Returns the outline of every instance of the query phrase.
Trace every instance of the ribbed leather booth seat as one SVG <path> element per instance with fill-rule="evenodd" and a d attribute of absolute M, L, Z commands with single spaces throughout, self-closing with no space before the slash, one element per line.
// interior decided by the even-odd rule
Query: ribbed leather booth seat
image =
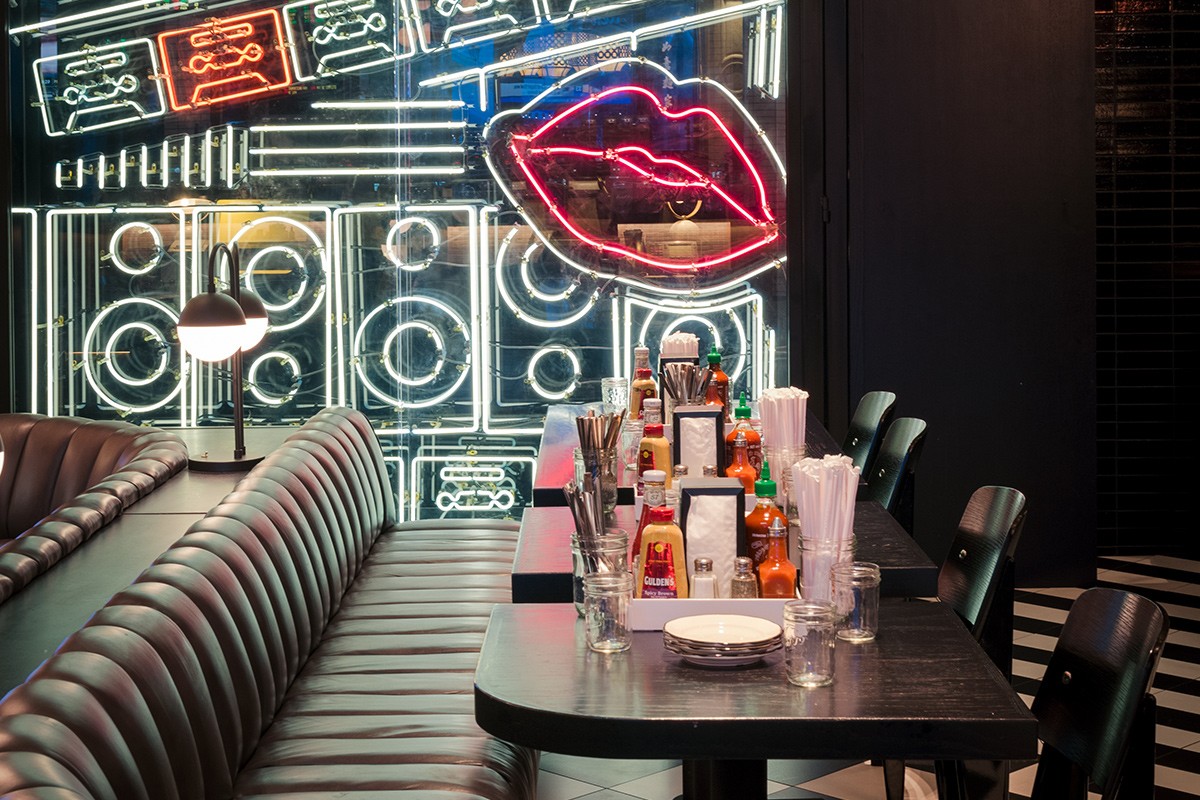
<path fill-rule="evenodd" d="M 381 450 L 366 418 L 356 411 L 329 408 L 307 422 L 125 590 L 119 593 L 0 705 L 0 795 L 17 798 L 83 797 L 140 800 L 207 798 L 408 798 L 428 800 L 535 797 L 537 753 L 494 739 L 474 725 L 473 674 L 492 605 L 508 600 L 516 529 L 505 523 L 397 523 Z"/>
<path fill-rule="evenodd" d="M 0 437 L 4 441 L 5 461 L 0 476 L 0 603 L 55 564 L 118 515 L 182 469 L 187 464 L 187 450 L 182 440 L 172 432 L 115 421 L 100 421 L 71 417 L 48 417 L 32 414 L 0 414 Z"/>

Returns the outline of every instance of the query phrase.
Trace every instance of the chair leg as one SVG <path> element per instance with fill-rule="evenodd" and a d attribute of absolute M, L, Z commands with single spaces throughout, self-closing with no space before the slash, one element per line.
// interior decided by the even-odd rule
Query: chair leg
<path fill-rule="evenodd" d="M 939 800 L 1005 800 L 1009 797 L 1008 786 L 1008 761 L 958 761 L 940 760 L 935 762 L 935 768 Z"/>
<path fill-rule="evenodd" d="M 885 759 L 883 764 L 886 800 L 903 800 L 904 794 L 905 761 L 896 759 Z"/>
<path fill-rule="evenodd" d="M 1143 697 L 1129 732 L 1126 753 L 1121 775 L 1120 785 L 1116 794 L 1117 800 L 1131 800 L 1153 797 L 1155 781 L 1156 699 L 1148 691 Z"/>

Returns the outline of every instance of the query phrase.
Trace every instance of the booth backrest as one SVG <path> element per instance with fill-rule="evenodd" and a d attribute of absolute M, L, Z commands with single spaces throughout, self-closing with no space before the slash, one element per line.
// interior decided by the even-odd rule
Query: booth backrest
<path fill-rule="evenodd" d="M 50 567 L 102 527 L 184 467 L 187 461 L 187 448 L 178 436 L 163 430 L 117 421 L 100 421 L 69 417 L 48 417 L 32 414 L 0 414 L 0 436 L 4 441 L 5 459 L 0 476 L 0 602 Z"/>
<path fill-rule="evenodd" d="M 248 761 L 360 569 L 376 537 L 397 518 L 382 452 L 365 416 L 345 409 L 328 409 L 318 414 L 250 472 L 222 502 L 196 523 L 127 589 L 117 594 L 0 705 L 0 794 L 47 787 L 113 800 L 158 800 L 229 797 L 239 769 Z"/>

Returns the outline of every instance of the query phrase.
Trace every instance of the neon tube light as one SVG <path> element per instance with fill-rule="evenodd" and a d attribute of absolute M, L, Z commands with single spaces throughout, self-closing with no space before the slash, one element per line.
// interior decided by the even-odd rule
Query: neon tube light
<path fill-rule="evenodd" d="M 310 155 L 333 154 L 385 154 L 408 155 L 437 154 L 462 154 L 466 149 L 461 146 L 439 145 L 425 146 L 367 147 L 319 147 L 315 148 L 293 147 L 250 147 L 250 154 L 259 156 L 272 155 Z"/>
<path fill-rule="evenodd" d="M 282 132 L 286 133 L 301 132 L 328 132 L 345 131 L 390 130 L 457 130 L 466 128 L 466 121 L 432 122 L 400 123 L 358 123 L 336 124 L 260 125 L 251 126 L 249 130 L 254 133 Z"/>
<path fill-rule="evenodd" d="M 353 175 L 394 175 L 417 174 L 433 174 L 454 175 L 466 173 L 464 167 L 411 167 L 409 168 L 335 168 L 313 169 L 275 169 L 267 168 L 250 170 L 247 174 L 257 177 L 262 177 L 294 175 L 319 177 L 326 176 Z"/>
<path fill-rule="evenodd" d="M 312 104 L 312 109 L 365 109 L 388 110 L 461 108 L 466 105 L 465 101 L 454 100 L 438 101 L 317 101 Z"/>
<path fill-rule="evenodd" d="M 423 80 L 418 84 L 423 87 L 456 84 L 471 79 L 481 80 L 492 72 L 516 71 L 528 64 L 610 48 L 614 44 L 625 43 L 636 51 L 638 39 L 675 33 L 690 27 L 700 27 L 750 15 L 763 7 L 782 6 L 787 0 L 755 0 L 749 2 L 692 15 L 675 20 L 654 24 L 629 32 L 624 32 L 493 63 L 485 66 L 437 76 Z M 481 110 L 486 110 L 486 94 L 481 92 Z M 620 59 L 611 59 L 604 63 L 611 64 Z"/>

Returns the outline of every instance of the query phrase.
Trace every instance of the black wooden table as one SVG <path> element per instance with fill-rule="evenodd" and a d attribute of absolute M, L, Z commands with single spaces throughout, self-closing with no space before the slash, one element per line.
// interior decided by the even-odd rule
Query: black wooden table
<path fill-rule="evenodd" d="M 586 414 L 589 409 L 599 412 L 601 407 L 597 404 L 588 405 L 566 404 L 549 407 L 537 458 L 533 497 L 534 506 L 566 506 L 562 491 L 563 486 L 574 478 L 573 449 L 579 445 L 575 417 Z M 810 411 L 806 423 L 806 454 L 814 458 L 841 452 L 839 444 Z M 618 489 L 618 503 L 633 504 L 634 472 L 621 465 Z"/>
<path fill-rule="evenodd" d="M 569 510 L 564 507 L 535 507 L 526 509 L 522 518 L 512 575 L 513 603 L 572 602 L 570 542 L 573 524 Z M 876 501 L 859 501 L 855 509 L 856 559 L 879 564 L 882 574 L 881 595 L 895 597 L 931 597 L 936 595 L 938 569 L 911 536 Z M 636 527 L 633 507 L 619 505 L 616 510 L 616 525 L 632 534 Z"/>
<path fill-rule="evenodd" d="M 950 609 L 942 604 L 890 599 L 881 602 L 879 635 L 873 643 L 835 647 L 835 682 L 827 688 L 801 689 L 786 682 L 781 652 L 772 653 L 760 664 L 726 671 L 692 667 L 664 649 L 660 632 L 635 632 L 631 651 L 608 656 L 587 649 L 582 622 L 570 604 L 500 605 L 492 612 L 475 678 L 475 714 L 480 727 L 502 739 L 542 750 L 580 756 L 684 760 L 684 798 L 765 798 L 767 759 L 936 759 L 1005 761 L 1036 758 L 1037 722 Z M 1005 797 L 1007 769 L 1000 769 L 996 781 L 978 796 L 990 799 Z"/>

